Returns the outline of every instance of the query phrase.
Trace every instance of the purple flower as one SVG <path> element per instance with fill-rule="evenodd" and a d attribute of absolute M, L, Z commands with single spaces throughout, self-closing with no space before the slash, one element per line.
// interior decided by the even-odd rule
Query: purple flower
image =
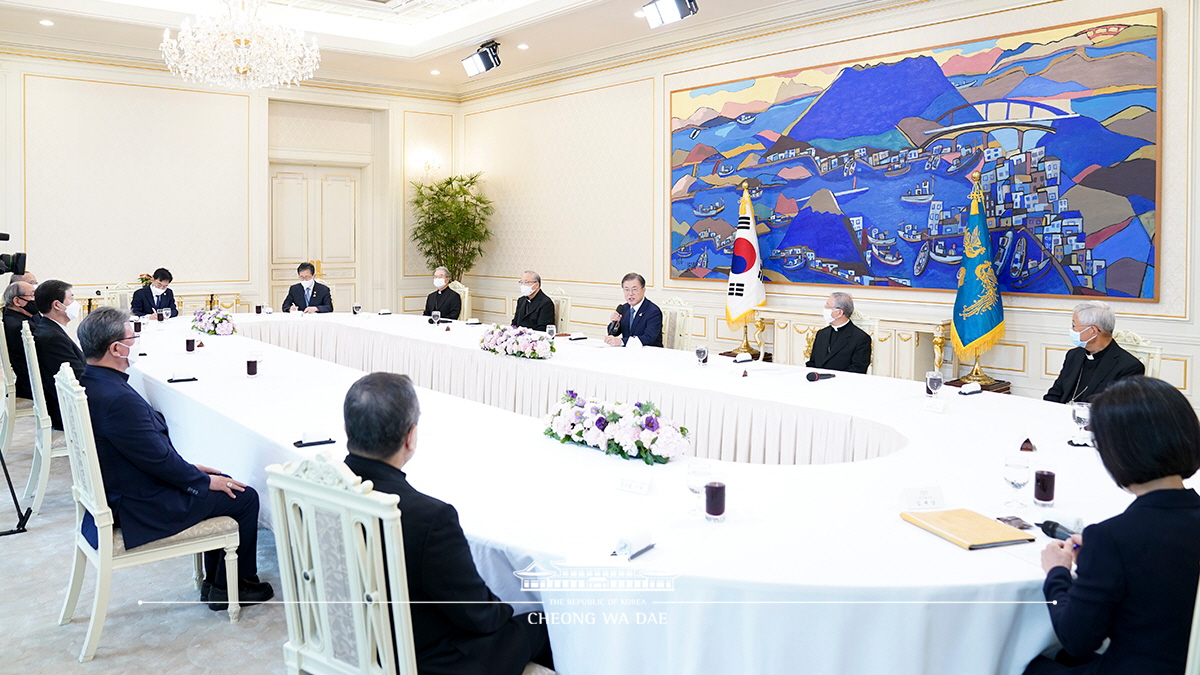
<path fill-rule="evenodd" d="M 637 402 L 634 407 L 637 408 L 641 408 L 643 404 L 642 402 Z"/>
<path fill-rule="evenodd" d="M 596 418 L 595 425 L 596 429 L 603 431 L 608 424 L 608 420 L 605 417 L 601 416 Z"/>
<path fill-rule="evenodd" d="M 567 390 L 566 393 L 567 397 L 573 400 L 578 398 L 578 394 L 575 391 L 571 390 Z"/>
<path fill-rule="evenodd" d="M 658 421 L 655 417 L 651 416 L 646 416 L 644 423 L 644 428 L 651 431 L 657 431 L 660 426 Z"/>

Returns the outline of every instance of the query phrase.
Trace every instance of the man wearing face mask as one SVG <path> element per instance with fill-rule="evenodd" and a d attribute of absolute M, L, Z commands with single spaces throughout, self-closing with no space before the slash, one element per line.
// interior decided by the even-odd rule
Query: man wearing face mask
<path fill-rule="evenodd" d="M 814 339 L 811 357 L 806 363 L 806 367 L 865 374 L 871 362 L 871 339 L 869 335 L 850 320 L 854 310 L 853 300 L 849 293 L 834 292 L 826 300 L 823 313 L 827 326 L 818 331 Z"/>
<path fill-rule="evenodd" d="M 432 316 L 432 312 L 439 311 L 442 319 L 459 319 L 461 311 L 461 298 L 456 292 L 448 288 L 449 280 L 448 268 L 439 266 L 434 273 L 433 283 L 436 290 L 428 295 L 423 314 L 425 316 Z"/>
<path fill-rule="evenodd" d="M 536 272 L 528 270 L 523 273 L 520 279 L 520 287 L 521 297 L 517 301 L 516 309 L 512 322 L 512 326 L 519 326 L 535 330 L 544 330 L 547 326 L 555 323 L 555 310 L 553 302 L 548 296 L 540 292 L 541 282 L 540 276 Z"/>
<path fill-rule="evenodd" d="M 1058 378 L 1043 399 L 1067 404 L 1076 401 L 1087 402 L 1117 380 L 1127 377 L 1144 375 L 1145 368 L 1142 362 L 1119 346 L 1111 337 L 1115 326 L 1115 315 L 1110 305 L 1099 301 L 1090 301 L 1078 305 L 1074 308 L 1070 338 L 1075 348 L 1068 351 Z"/>
<path fill-rule="evenodd" d="M 11 284 L 5 291 L 4 296 L 3 323 L 10 362 L 16 376 L 16 394 L 19 398 L 32 399 L 31 384 L 21 334 L 21 329 L 24 322 L 29 321 L 31 331 L 35 330 L 42 317 L 35 311 L 35 287 L 30 283 L 19 281 Z"/>
<path fill-rule="evenodd" d="M 88 363 L 79 383 L 87 392 L 91 423 L 107 501 L 129 549 L 175 535 L 213 516 L 230 516 L 237 522 L 239 535 L 238 558 L 239 605 L 254 604 L 269 600 L 274 594 L 269 583 L 258 581 L 256 564 L 259 499 L 254 489 L 214 469 L 185 461 L 173 447 L 164 417 L 128 384 L 127 370 L 138 355 L 137 338 L 126 311 L 113 307 L 99 307 L 82 321 L 77 332 Z M 204 553 L 206 575 L 199 598 L 213 609 L 227 609 L 228 597 L 223 550 Z M 89 513 L 82 525 L 82 534 L 95 547 L 97 531 Z"/>
<path fill-rule="evenodd" d="M 304 313 L 333 312 L 332 298 L 328 287 L 315 281 L 315 267 L 312 263 L 304 262 L 297 267 L 299 282 L 291 286 L 282 307 L 282 311 L 303 311 Z"/>
<path fill-rule="evenodd" d="M 71 284 L 58 280 L 49 280 L 39 285 L 35 291 L 35 304 L 43 318 L 33 330 L 43 389 L 45 394 L 48 412 L 54 429 L 63 430 L 59 404 L 54 382 L 54 377 L 63 363 L 69 363 L 77 378 L 82 376 L 85 365 L 82 351 L 65 329 L 68 323 L 78 318 L 81 305 L 76 301 Z"/>
<path fill-rule="evenodd" d="M 135 316 L 145 316 L 155 314 L 158 310 L 169 309 L 171 318 L 179 315 L 172 290 L 167 287 L 174 280 L 171 274 L 166 268 L 159 268 L 154 271 L 151 283 L 135 291 L 132 297 L 131 308 L 131 314 Z"/>

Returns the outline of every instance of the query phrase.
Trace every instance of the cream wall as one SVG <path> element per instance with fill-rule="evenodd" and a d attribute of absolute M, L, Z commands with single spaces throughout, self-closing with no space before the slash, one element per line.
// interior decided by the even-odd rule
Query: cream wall
<path fill-rule="evenodd" d="M 612 307 L 620 302 L 618 284 L 623 273 L 633 268 L 647 275 L 652 299 L 678 296 L 696 305 L 694 340 L 727 349 L 736 343 L 723 321 L 724 286 L 719 282 L 668 280 L 669 214 L 669 99 L 671 91 L 788 70 L 990 37 L 994 35 L 1164 7 L 1161 173 L 1160 299 L 1156 303 L 1115 302 L 1119 328 L 1131 329 L 1165 348 L 1162 376 L 1191 396 L 1194 390 L 1200 338 L 1195 328 L 1197 281 L 1187 261 L 1199 259 L 1190 223 L 1195 200 L 1196 120 L 1193 114 L 1196 19 L 1192 3 L 1182 0 L 1151 3 L 1114 0 L 1068 0 L 1033 3 L 978 0 L 968 3 L 935 0 L 745 39 L 623 67 L 476 98 L 465 103 L 463 170 L 487 170 L 489 195 L 497 199 L 496 234 L 487 259 L 468 280 L 474 294 L 514 297 L 516 275 L 526 266 L 540 270 L 547 287 L 563 286 L 574 298 L 576 327 L 598 335 Z M 1070 309 L 1080 298 L 1006 297 L 1007 336 L 1002 344 L 984 357 L 984 365 L 994 376 L 1012 381 L 1015 393 L 1039 397 L 1052 383 L 1067 348 Z M 649 130 L 632 124 L 605 135 L 579 128 L 557 156 L 551 190 L 527 184 L 515 189 L 532 157 L 522 142 L 548 128 L 559 130 L 587 117 L 587 106 L 600 113 L 618 108 L 653 112 Z M 856 288 L 859 309 L 874 316 L 949 317 L 953 302 L 952 293 Z M 537 241 L 577 197 L 600 190 L 624 203 L 623 219 L 603 231 L 604 246 L 575 246 L 593 236 L 588 214 L 578 214 L 574 222 L 583 225 L 565 236 L 556 227 L 552 251 Z M 768 306 L 817 311 L 830 287 L 768 285 Z M 627 173 L 595 182 L 604 169 L 593 164 L 593 157 L 625 157 L 654 167 L 645 185 L 632 187 Z M 494 303 L 481 318 L 507 319 Z M 642 145 L 650 137 L 651 153 Z M 524 162 L 507 161 L 521 155 Z"/>

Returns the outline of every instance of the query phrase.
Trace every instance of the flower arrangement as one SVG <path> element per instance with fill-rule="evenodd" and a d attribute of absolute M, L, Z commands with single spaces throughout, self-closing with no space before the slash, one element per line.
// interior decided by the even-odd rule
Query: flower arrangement
<path fill-rule="evenodd" d="M 201 333 L 211 335 L 231 335 L 238 332 L 230 314 L 220 308 L 212 310 L 198 310 L 193 313 L 192 329 Z"/>
<path fill-rule="evenodd" d="M 548 359 L 552 353 L 556 351 L 553 341 L 545 334 L 521 327 L 509 327 L 494 325 L 485 331 L 480 342 L 480 348 L 486 351 L 501 354 L 533 359 Z"/>
<path fill-rule="evenodd" d="M 147 286 L 151 284 L 153 279 L 152 275 L 147 273 L 143 273 L 138 275 L 138 281 L 143 287 Z"/>
<path fill-rule="evenodd" d="M 580 397 L 576 392 L 568 390 L 548 417 L 545 435 L 565 443 L 570 442 L 597 448 L 610 455 L 617 455 L 627 459 L 639 459 L 650 465 L 667 463 L 671 458 L 683 455 L 689 446 L 687 429 L 662 419 L 660 410 L 651 402 L 640 402 L 633 404 L 611 403 Z"/>

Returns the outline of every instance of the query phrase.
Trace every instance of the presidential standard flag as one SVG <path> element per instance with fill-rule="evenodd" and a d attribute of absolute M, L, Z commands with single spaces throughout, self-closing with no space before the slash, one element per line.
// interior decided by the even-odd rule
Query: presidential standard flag
<path fill-rule="evenodd" d="M 727 294 L 726 321 L 731 329 L 736 330 L 750 324 L 754 318 L 754 309 L 765 306 L 766 298 L 761 266 L 761 261 L 751 198 L 744 187 L 740 203 L 740 213 L 734 241 Z"/>
<path fill-rule="evenodd" d="M 971 202 L 966 226 L 963 233 L 963 257 L 958 274 L 958 286 L 951 329 L 953 346 L 960 359 L 967 362 L 975 360 L 999 341 L 1004 335 L 1003 309 L 991 253 L 990 236 L 983 211 L 984 194 L 977 181 L 970 194 Z"/>

